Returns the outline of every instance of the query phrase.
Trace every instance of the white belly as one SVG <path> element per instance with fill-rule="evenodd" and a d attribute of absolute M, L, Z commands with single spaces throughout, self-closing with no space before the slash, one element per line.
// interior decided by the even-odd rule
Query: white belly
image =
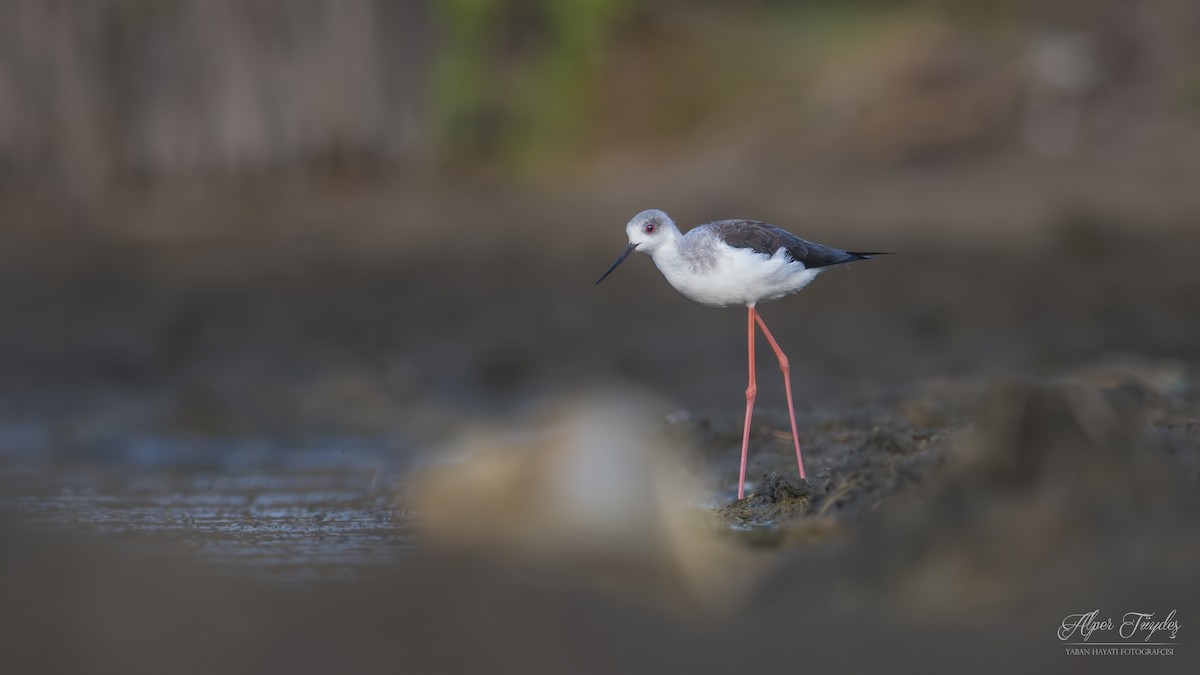
<path fill-rule="evenodd" d="M 711 265 L 701 269 L 682 264 L 677 260 L 655 260 L 656 264 L 673 287 L 688 298 L 706 306 L 719 307 L 739 305 L 752 306 L 758 303 L 773 300 L 798 291 L 813 280 L 822 269 L 808 269 L 794 260 L 782 249 L 771 257 L 746 249 L 725 249 L 715 256 Z"/>

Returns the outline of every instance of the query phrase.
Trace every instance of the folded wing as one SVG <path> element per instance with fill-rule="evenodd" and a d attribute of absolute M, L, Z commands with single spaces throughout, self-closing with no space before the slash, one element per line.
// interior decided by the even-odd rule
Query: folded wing
<path fill-rule="evenodd" d="M 804 240 L 780 228 L 761 221 L 743 220 L 725 220 L 707 224 L 726 244 L 735 248 L 743 248 L 767 255 L 773 255 L 781 248 L 786 250 L 791 257 L 808 269 L 840 264 L 866 259 L 873 255 L 879 255 L 883 253 L 846 251 Z"/>

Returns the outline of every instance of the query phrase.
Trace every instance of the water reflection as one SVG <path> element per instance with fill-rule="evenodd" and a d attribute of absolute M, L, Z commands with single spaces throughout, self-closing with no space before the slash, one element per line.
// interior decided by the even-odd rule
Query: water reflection
<path fill-rule="evenodd" d="M 0 509 L 17 513 L 22 520 L 40 527 L 100 533 L 106 537 L 136 544 L 177 545 L 193 552 L 198 558 L 236 570 L 287 582 L 350 577 L 364 569 L 392 562 L 412 545 L 407 516 L 396 506 L 394 487 L 401 467 L 389 452 L 387 442 L 377 439 L 330 439 L 285 451 L 266 441 L 221 442 L 195 439 L 142 438 L 119 449 L 106 449 L 102 459 L 71 457 L 34 462 L 18 447 L 0 449 Z"/>

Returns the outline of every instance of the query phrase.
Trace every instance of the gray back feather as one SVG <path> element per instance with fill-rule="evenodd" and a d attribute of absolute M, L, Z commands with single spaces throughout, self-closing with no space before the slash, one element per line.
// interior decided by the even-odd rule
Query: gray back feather
<path fill-rule="evenodd" d="M 724 220 L 707 224 L 726 244 L 735 248 L 744 248 L 768 255 L 773 255 L 781 248 L 786 250 L 791 258 L 804 265 L 805 269 L 810 269 L 862 260 L 866 256 L 804 240 L 780 228 L 760 221 L 744 220 Z"/>

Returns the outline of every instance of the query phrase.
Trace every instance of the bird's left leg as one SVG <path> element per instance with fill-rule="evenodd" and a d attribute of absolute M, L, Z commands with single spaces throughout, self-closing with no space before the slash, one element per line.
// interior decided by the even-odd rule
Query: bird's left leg
<path fill-rule="evenodd" d="M 790 421 L 800 478 L 805 480 L 806 476 L 798 438 L 796 420 L 794 410 L 792 391 L 790 380 L 790 368 L 788 359 L 770 332 L 759 314 L 755 311 L 753 316 L 774 351 L 784 378 Z"/>

